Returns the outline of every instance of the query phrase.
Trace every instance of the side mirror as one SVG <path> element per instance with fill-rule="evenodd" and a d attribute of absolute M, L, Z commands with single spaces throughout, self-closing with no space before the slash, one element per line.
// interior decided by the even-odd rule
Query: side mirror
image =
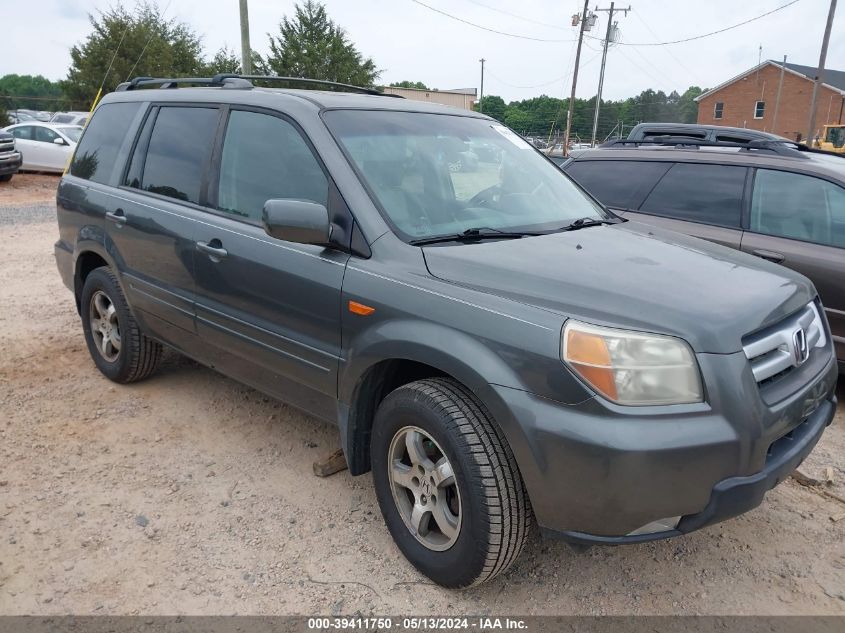
<path fill-rule="evenodd" d="M 262 213 L 262 221 L 265 232 L 272 237 L 289 242 L 305 244 L 328 245 L 331 232 L 331 227 L 327 209 L 323 204 L 293 199 L 272 199 L 265 202 Z"/>
<path fill-rule="evenodd" d="M 65 141 L 61 138 L 60 137 L 56 137 L 52 142 L 53 142 L 53 144 L 62 146 L 66 145 Z"/>

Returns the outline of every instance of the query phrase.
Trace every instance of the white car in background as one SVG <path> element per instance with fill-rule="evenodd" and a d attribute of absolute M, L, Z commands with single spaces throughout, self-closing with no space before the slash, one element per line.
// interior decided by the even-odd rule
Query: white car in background
<path fill-rule="evenodd" d="M 72 154 L 81 135 L 83 128 L 77 125 L 60 125 L 35 121 L 29 121 L 6 127 L 5 131 L 9 132 L 15 137 L 17 150 L 21 152 L 23 161 L 21 166 L 21 170 L 63 172 Z"/>
<path fill-rule="evenodd" d="M 88 117 L 89 112 L 73 111 L 66 112 L 55 112 L 49 122 L 55 124 L 79 125 L 84 127 Z"/>

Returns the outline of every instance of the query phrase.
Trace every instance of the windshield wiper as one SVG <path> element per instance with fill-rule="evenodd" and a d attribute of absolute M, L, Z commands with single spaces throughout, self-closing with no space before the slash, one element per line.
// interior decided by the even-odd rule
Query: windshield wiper
<path fill-rule="evenodd" d="M 605 224 L 615 224 L 624 221 L 622 218 L 595 218 L 586 217 L 577 219 L 569 224 L 562 227 L 558 230 L 565 231 L 571 231 L 593 226 L 597 226 Z"/>
<path fill-rule="evenodd" d="M 547 234 L 542 232 L 518 231 L 505 231 L 488 227 L 479 227 L 475 228 L 470 228 L 458 233 L 411 240 L 409 244 L 418 246 L 452 241 L 459 242 L 474 242 L 486 239 L 517 239 L 528 236 L 537 236 Z"/>

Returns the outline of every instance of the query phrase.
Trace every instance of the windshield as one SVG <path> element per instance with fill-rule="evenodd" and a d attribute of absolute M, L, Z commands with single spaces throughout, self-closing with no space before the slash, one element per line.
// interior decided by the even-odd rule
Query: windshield
<path fill-rule="evenodd" d="M 80 137 L 83 130 L 83 128 L 79 126 L 64 126 L 56 128 L 72 141 L 78 143 Z"/>
<path fill-rule="evenodd" d="M 459 234 L 469 229 L 480 228 L 502 231 L 537 231 L 556 230 L 580 218 L 607 218 L 607 214 L 554 165 L 537 153 L 527 142 L 507 128 L 489 120 L 468 117 L 404 112 L 339 110 L 325 113 L 327 124 L 362 177 L 378 204 L 401 236 L 407 240 Z"/>

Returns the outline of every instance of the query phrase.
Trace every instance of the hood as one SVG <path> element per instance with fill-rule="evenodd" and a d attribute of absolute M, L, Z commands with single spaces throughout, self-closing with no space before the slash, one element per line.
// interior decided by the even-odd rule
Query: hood
<path fill-rule="evenodd" d="M 448 246 L 430 246 L 423 249 L 429 272 L 438 278 L 592 323 L 673 335 L 685 339 L 696 352 L 732 353 L 742 349 L 741 340 L 744 335 L 777 322 L 806 305 L 816 294 L 811 282 L 798 273 L 744 253 L 684 235 L 631 221 L 542 236 Z"/>

